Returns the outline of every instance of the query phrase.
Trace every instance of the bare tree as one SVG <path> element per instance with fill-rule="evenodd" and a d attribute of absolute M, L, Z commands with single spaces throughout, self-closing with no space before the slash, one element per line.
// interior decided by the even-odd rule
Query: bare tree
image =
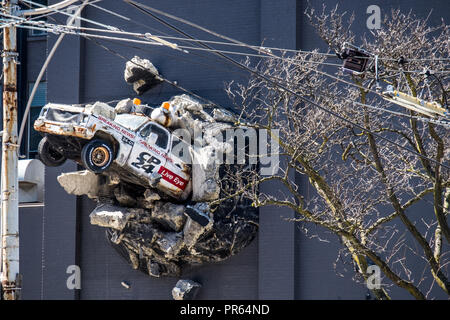
<path fill-rule="evenodd" d="M 328 65 L 329 56 L 317 52 L 292 54 L 284 51 L 281 58 L 271 57 L 257 63 L 247 60 L 246 64 L 256 70 L 267 79 L 253 75 L 245 84 L 230 83 L 226 90 L 241 113 L 239 123 L 258 129 L 266 129 L 278 141 L 282 166 L 277 174 L 263 177 L 255 167 L 230 168 L 222 186 L 224 197 L 218 202 L 232 198 L 247 198 L 257 207 L 272 205 L 291 208 L 305 229 L 315 223 L 341 238 L 343 251 L 357 266 L 357 279 L 367 282 L 369 265 L 377 265 L 390 284 L 372 290 L 377 299 L 390 299 L 390 286 L 395 285 L 406 290 L 416 299 L 430 298 L 431 289 L 437 286 L 446 293 L 450 294 L 448 275 L 450 229 L 447 221 L 450 199 L 450 174 L 448 169 L 450 153 L 450 128 L 426 121 L 430 118 L 385 102 L 375 90 L 376 84 L 374 73 L 366 72 L 364 76 L 351 76 L 343 74 L 340 68 Z M 379 57 L 379 79 L 389 81 L 407 93 L 406 80 L 414 96 L 423 88 L 423 75 L 416 71 L 425 67 L 438 72 L 446 90 L 449 86 L 445 78 L 449 70 L 449 29 L 446 23 L 431 28 L 427 19 L 420 19 L 412 13 L 405 14 L 398 10 L 393 10 L 383 20 L 382 28 L 358 41 L 361 47 Z M 337 7 L 331 11 L 308 9 L 305 13 L 320 36 L 329 45 L 330 53 L 339 52 L 344 42 L 355 43 L 356 39 L 351 27 L 353 18 L 340 13 Z M 260 186 L 277 180 L 283 189 L 278 192 L 263 192 Z M 307 197 L 298 184 L 305 176 L 314 195 Z M 302 96 L 343 117 L 338 118 L 310 103 L 303 101 Z M 399 68 L 405 69 L 405 83 L 399 83 Z M 425 267 L 420 273 L 416 273 L 418 257 Z M 413 209 L 422 204 L 426 209 L 417 214 Z M 397 63 L 401 57 L 407 60 L 406 64 Z M 384 108 L 404 115 L 392 114 Z M 280 88 L 274 81 L 289 89 Z M 392 140 L 396 145 L 380 138 Z"/>

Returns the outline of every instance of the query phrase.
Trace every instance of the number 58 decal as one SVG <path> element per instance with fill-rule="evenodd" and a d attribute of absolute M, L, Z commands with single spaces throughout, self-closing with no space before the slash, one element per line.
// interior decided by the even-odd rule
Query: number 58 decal
<path fill-rule="evenodd" d="M 143 169 L 146 173 L 150 173 L 153 172 L 154 168 L 161 163 L 161 162 L 162 161 L 146 152 L 141 152 L 143 153 L 140 153 L 135 162 L 131 163 L 131 165 L 139 169 Z"/>

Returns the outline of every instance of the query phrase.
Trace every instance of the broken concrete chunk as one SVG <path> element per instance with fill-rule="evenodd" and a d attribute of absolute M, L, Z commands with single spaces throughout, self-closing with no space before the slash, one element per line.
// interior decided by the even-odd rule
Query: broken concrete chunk
<path fill-rule="evenodd" d="M 135 270 L 137 270 L 139 267 L 139 258 L 133 251 L 129 250 L 128 253 L 129 253 L 129 257 L 131 264 L 132 268 Z"/>
<path fill-rule="evenodd" d="M 210 219 L 208 210 L 202 210 L 197 207 L 199 206 L 193 206 L 187 205 L 189 206 L 186 206 L 185 214 L 188 216 L 203 227 L 207 226 L 211 219 Z"/>
<path fill-rule="evenodd" d="M 124 73 L 124 78 L 127 83 L 133 84 L 133 89 L 137 94 L 141 95 L 156 85 L 162 82 L 158 71 L 155 67 L 149 60 L 140 58 L 136 56 L 126 63 L 126 67 Z"/>
<path fill-rule="evenodd" d="M 86 170 L 82 171 L 64 173 L 57 177 L 58 182 L 64 189 L 67 193 L 79 196 L 86 195 L 90 198 L 97 198 L 99 190 L 98 186 L 99 186 L 98 176 L 96 174 Z"/>
<path fill-rule="evenodd" d="M 203 121 L 210 122 L 215 122 L 214 118 L 206 112 L 204 111 L 203 106 L 199 101 L 188 95 L 184 94 L 182 95 L 174 96 L 169 102 L 176 107 L 179 113 L 187 113 L 187 111 L 200 117 Z"/>
<path fill-rule="evenodd" d="M 120 176 L 117 172 L 111 171 L 110 171 L 106 177 L 106 184 L 109 186 L 114 186 L 119 184 L 121 180 L 120 181 Z"/>
<path fill-rule="evenodd" d="M 201 286 L 200 284 L 194 281 L 190 280 L 179 280 L 176 285 L 172 290 L 172 296 L 174 300 L 194 300 Z"/>
<path fill-rule="evenodd" d="M 148 271 L 149 275 L 153 276 L 154 277 L 160 277 L 162 272 L 160 264 L 151 260 L 149 260 L 147 266 Z"/>
<path fill-rule="evenodd" d="M 160 200 L 161 198 L 159 194 L 150 189 L 146 189 L 145 193 L 144 191 L 144 196 L 145 200 L 150 202 L 153 201 Z"/>
<path fill-rule="evenodd" d="M 201 103 L 197 100 L 190 96 L 185 94 L 181 94 L 183 95 L 178 95 L 173 97 L 170 99 L 170 103 L 177 106 L 178 108 L 189 111 L 194 112 L 198 112 L 203 111 L 203 107 Z"/>
<path fill-rule="evenodd" d="M 122 184 L 121 184 L 114 189 L 114 196 L 121 206 L 129 207 L 133 207 L 137 204 L 137 200 L 126 190 Z"/>
<path fill-rule="evenodd" d="M 209 221 L 206 225 L 202 225 L 190 217 L 189 216 L 186 222 L 183 231 L 184 242 L 188 248 L 192 248 L 196 244 L 200 238 L 211 230 L 213 226 L 214 222 L 213 218 L 211 217 L 211 213 L 209 212 L 209 208 L 208 204 L 202 203 L 197 203 L 192 207 L 195 211 L 204 213 L 202 215 L 209 217 Z"/>
<path fill-rule="evenodd" d="M 156 202 L 152 212 L 152 218 L 153 218 L 160 223 L 168 227 L 177 232 L 182 231 L 186 218 L 184 214 L 185 206 L 171 203 L 169 202 L 161 202 Z"/>
<path fill-rule="evenodd" d="M 155 205 L 155 201 L 160 200 L 161 198 L 161 196 L 153 190 L 151 189 L 146 189 L 146 191 L 144 193 L 144 197 L 138 197 L 138 205 L 141 207 L 148 209 L 153 209 Z"/>
<path fill-rule="evenodd" d="M 219 176 L 219 164 L 215 162 L 216 156 L 214 147 L 210 146 L 207 146 L 200 149 L 192 150 L 191 154 L 193 162 L 192 167 L 192 188 L 193 186 L 192 197 L 192 201 L 210 201 L 218 199 L 220 193 Z"/>
<path fill-rule="evenodd" d="M 137 211 L 144 209 L 130 209 L 116 206 L 108 204 L 99 204 L 90 215 L 90 223 L 98 226 L 112 228 L 120 231 L 124 229 L 128 221 L 131 217 L 136 216 Z"/>
<path fill-rule="evenodd" d="M 226 122 L 235 123 L 236 121 L 236 119 L 232 113 L 226 110 L 218 108 L 213 110 L 213 116 L 214 120 L 222 122 Z"/>
<path fill-rule="evenodd" d="M 124 78 L 127 83 L 132 83 L 142 78 L 142 74 L 150 73 L 154 76 L 160 75 L 155 66 L 147 59 L 142 59 L 135 55 L 131 60 L 126 63 L 124 74 Z"/>
<path fill-rule="evenodd" d="M 181 233 L 177 233 L 171 232 L 164 233 L 160 232 L 157 235 L 155 243 L 164 254 L 165 257 L 170 259 L 175 258 L 181 249 L 183 245 L 183 238 Z"/>
<path fill-rule="evenodd" d="M 133 101 L 129 98 L 125 99 L 124 99 L 118 102 L 115 108 L 116 113 L 119 114 L 125 113 L 129 113 L 133 112 L 134 105 Z"/>
<path fill-rule="evenodd" d="M 92 104 L 91 111 L 93 115 L 100 115 L 109 119 L 115 120 L 116 112 L 114 108 L 105 103 L 101 102 L 95 102 L 93 106 Z"/>

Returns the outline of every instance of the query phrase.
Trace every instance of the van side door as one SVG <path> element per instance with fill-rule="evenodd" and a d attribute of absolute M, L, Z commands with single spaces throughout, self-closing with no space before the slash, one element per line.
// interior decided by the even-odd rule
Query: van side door
<path fill-rule="evenodd" d="M 166 155 L 170 139 L 170 136 L 167 130 L 152 122 L 146 124 L 138 131 L 134 145 L 127 163 L 130 168 L 139 176 L 149 179 L 152 174 L 160 172 L 166 163 Z"/>

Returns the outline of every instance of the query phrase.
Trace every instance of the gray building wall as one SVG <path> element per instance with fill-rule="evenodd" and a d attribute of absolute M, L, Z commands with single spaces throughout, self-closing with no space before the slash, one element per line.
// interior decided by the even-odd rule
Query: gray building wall
<path fill-rule="evenodd" d="M 22 208 L 20 213 L 21 225 L 21 251 L 24 299 L 171 299 L 171 290 L 178 279 L 170 278 L 155 279 L 132 269 L 106 241 L 104 229 L 90 225 L 88 216 L 95 204 L 87 198 L 67 195 L 55 180 L 59 173 L 76 170 L 75 163 L 68 163 L 59 168 L 47 168 L 45 206 L 41 208 Z M 221 263 L 210 264 L 186 270 L 183 276 L 204 284 L 197 299 L 364 299 L 368 289 L 353 282 L 349 271 L 344 278 L 338 276 L 333 267 L 340 245 L 338 239 L 324 235 L 332 241 L 327 243 L 305 237 L 300 230 L 300 226 L 283 219 L 294 217 L 291 211 L 268 207 L 260 210 L 260 234 L 250 245 L 237 255 Z M 306 1 L 284 0 L 275 1 L 265 0 L 230 1 L 208 0 L 184 1 L 141 0 L 141 2 L 196 23 L 246 43 L 295 49 L 310 49 L 323 46 L 303 17 Z M 136 96 L 129 85 L 122 79 L 125 61 L 88 40 L 67 35 L 47 71 L 48 101 L 66 103 L 85 103 L 99 100 L 106 101 Z M 230 104 L 223 89 L 226 82 L 243 80 L 248 76 L 226 62 L 206 53 L 184 54 L 160 47 L 135 45 L 141 48 L 125 47 L 116 43 L 99 41 L 114 51 L 128 58 L 138 55 L 151 60 L 164 76 L 199 95 L 223 105 Z M 98 4 L 148 26 L 147 30 L 89 6 L 83 13 L 84 17 L 131 31 L 160 33 L 152 29 L 179 36 L 120 0 L 110 0 Z M 366 33 L 366 6 L 377 4 L 385 11 L 398 6 L 405 10 L 411 7 L 421 13 L 428 12 L 428 8 L 435 8 L 431 21 L 443 16 L 448 18 L 449 4 L 442 1 L 375 1 L 363 0 L 356 3 L 348 1 L 340 3 L 342 10 L 356 11 L 355 27 Z M 49 34 L 47 44 L 45 40 L 28 41 L 27 81 L 34 81 L 47 51 L 51 48 L 57 36 Z M 164 83 L 141 97 L 144 102 L 158 104 L 171 96 L 182 92 Z M 82 279 L 81 290 L 68 290 L 66 268 L 71 265 L 80 265 Z M 214 39 L 208 34 L 174 23 L 199 39 Z M 399 291 L 396 297 L 409 298 L 407 294 Z M 130 285 L 129 290 L 122 286 L 122 280 Z M 324 1 L 331 7 L 338 1 Z M 62 22 L 67 18 L 55 15 Z"/>

